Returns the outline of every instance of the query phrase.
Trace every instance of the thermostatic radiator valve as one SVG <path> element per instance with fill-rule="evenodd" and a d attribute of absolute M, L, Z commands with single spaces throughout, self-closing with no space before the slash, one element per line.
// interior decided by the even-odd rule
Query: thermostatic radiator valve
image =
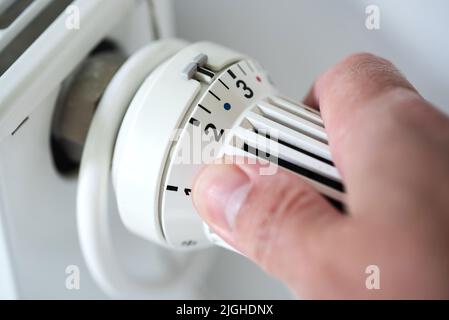
<path fill-rule="evenodd" d="M 163 40 L 149 45 L 133 55 L 122 65 L 107 87 L 97 108 L 86 138 L 80 165 L 77 202 L 78 230 L 82 250 L 92 276 L 103 290 L 114 297 L 142 296 L 151 298 L 163 296 L 164 292 L 179 291 L 180 285 L 193 282 L 204 274 L 203 269 L 211 261 L 207 251 L 201 250 L 191 253 L 181 272 L 167 284 L 145 284 L 134 278 L 121 268 L 116 256 L 108 226 L 108 191 L 112 168 L 112 180 L 121 219 L 126 227 L 133 233 L 171 249 L 191 250 L 217 245 L 234 250 L 208 228 L 195 210 L 192 200 L 192 186 L 195 176 L 203 165 L 223 156 L 238 161 L 261 161 L 261 174 L 272 174 L 281 166 L 303 177 L 332 203 L 340 208 L 344 206 L 343 184 L 331 158 L 323 122 L 318 111 L 296 103 L 282 96 L 270 81 L 264 69 L 255 61 L 226 48 L 210 43 L 198 43 L 190 45 L 178 40 Z"/>
<path fill-rule="evenodd" d="M 195 210 L 191 198 L 192 184 L 197 173 L 203 164 L 212 162 L 214 158 L 226 155 L 238 161 L 259 158 L 263 165 L 261 174 L 272 174 L 278 166 L 286 168 L 302 176 L 335 205 L 342 206 L 344 201 L 343 188 L 339 174 L 332 161 L 323 122 L 318 111 L 284 98 L 272 84 L 265 70 L 256 61 L 214 44 L 208 43 L 198 43 L 186 47 L 156 69 L 145 81 L 134 98 L 121 125 L 114 154 L 113 169 L 113 180 L 121 218 L 130 230 L 146 238 L 173 248 L 200 248 L 214 243 L 227 247 L 203 222 Z"/>

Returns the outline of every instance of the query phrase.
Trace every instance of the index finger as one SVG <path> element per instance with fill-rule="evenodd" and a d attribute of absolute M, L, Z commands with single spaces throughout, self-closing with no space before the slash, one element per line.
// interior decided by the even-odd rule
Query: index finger
<path fill-rule="evenodd" d="M 394 66 L 391 62 L 369 54 L 357 54 L 345 59 L 320 77 L 315 83 L 306 99 L 307 104 L 320 108 L 325 125 L 334 162 L 341 173 L 347 192 L 348 210 L 356 213 L 368 210 L 379 211 L 380 206 L 387 206 L 387 196 L 406 185 L 410 185 L 411 181 L 424 181 L 425 171 L 418 174 L 414 168 L 425 168 L 429 160 L 422 155 L 431 154 L 428 149 L 431 144 L 422 141 L 432 141 L 432 128 L 437 127 L 442 122 L 438 112 L 427 102 Z"/>

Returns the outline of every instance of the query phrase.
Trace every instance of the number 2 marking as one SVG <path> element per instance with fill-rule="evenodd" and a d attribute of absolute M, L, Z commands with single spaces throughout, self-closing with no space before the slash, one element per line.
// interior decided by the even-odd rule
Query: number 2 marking
<path fill-rule="evenodd" d="M 211 131 L 212 129 L 214 136 L 215 139 L 218 143 L 222 137 L 224 133 L 224 129 L 221 129 L 219 132 L 218 130 L 214 124 L 210 123 L 205 128 L 204 132 L 207 134 L 208 134 L 210 129 Z"/>

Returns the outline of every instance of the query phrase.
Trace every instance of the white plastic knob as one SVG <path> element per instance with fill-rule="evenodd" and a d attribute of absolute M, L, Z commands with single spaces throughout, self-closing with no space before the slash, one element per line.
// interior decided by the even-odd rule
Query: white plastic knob
<path fill-rule="evenodd" d="M 196 212 L 191 199 L 191 190 L 194 177 L 203 164 L 225 154 L 264 159 L 268 165 L 282 166 L 304 177 L 321 193 L 336 205 L 344 204 L 344 191 L 339 174 L 332 162 L 323 122 L 318 111 L 293 102 L 281 96 L 258 63 L 233 51 L 211 43 L 197 43 L 184 48 L 163 64 L 146 79 L 135 96 L 125 116 L 119 132 L 113 158 L 113 179 L 119 211 L 123 222 L 134 233 L 165 246 L 182 249 L 202 248 L 213 243 L 231 248 L 206 227 Z"/>

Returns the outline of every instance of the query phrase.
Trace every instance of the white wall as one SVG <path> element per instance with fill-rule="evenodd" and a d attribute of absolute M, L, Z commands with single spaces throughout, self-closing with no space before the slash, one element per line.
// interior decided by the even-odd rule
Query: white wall
<path fill-rule="evenodd" d="M 316 76 L 324 70 L 348 54 L 360 51 L 368 51 L 382 56 L 393 61 L 427 99 L 449 112 L 449 0 L 430 0 L 426 1 L 414 0 L 342 0 L 336 1 L 322 0 L 177 0 L 174 3 L 178 36 L 192 41 L 203 40 L 210 40 L 235 48 L 256 58 L 269 70 L 278 86 L 287 94 L 299 100 L 303 97 Z M 381 30 L 370 31 L 365 28 L 365 7 L 369 4 L 379 5 L 381 12 Z"/>

